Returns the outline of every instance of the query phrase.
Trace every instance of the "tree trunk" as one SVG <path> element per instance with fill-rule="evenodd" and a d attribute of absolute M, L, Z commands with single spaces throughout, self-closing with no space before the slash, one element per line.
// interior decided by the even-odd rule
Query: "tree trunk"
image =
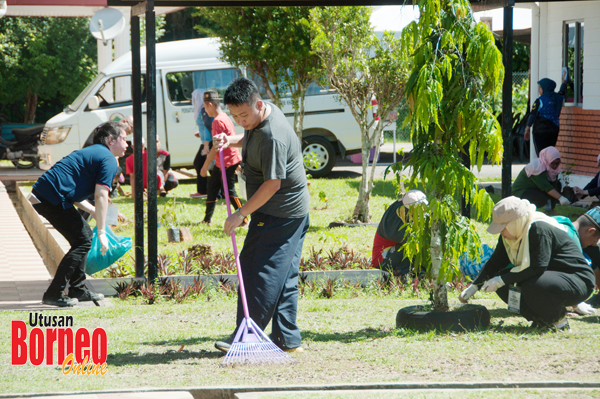
<path fill-rule="evenodd" d="M 368 171 L 368 165 L 371 145 L 371 141 L 368 136 L 368 127 L 363 123 L 362 130 L 363 139 L 362 142 L 362 175 L 361 182 L 359 186 L 359 194 L 353 215 L 353 219 L 367 224 L 370 220 L 369 209 L 369 200 L 372 187 L 373 175 L 369 176 Z"/>
<path fill-rule="evenodd" d="M 298 100 L 298 109 L 294 109 L 294 128 L 298 138 L 299 138 L 301 145 L 302 145 L 303 120 L 305 112 L 305 98 L 306 88 L 300 88 L 301 92 L 300 98 Z"/>
<path fill-rule="evenodd" d="M 434 286 L 433 291 L 433 305 L 434 311 L 447 311 L 449 308 L 448 303 L 446 286 L 444 282 L 439 281 L 443 253 L 442 249 L 441 226 L 439 221 L 432 221 L 431 232 L 431 242 L 430 251 L 432 263 L 431 272 L 432 281 Z"/>
<path fill-rule="evenodd" d="M 24 123 L 30 124 L 34 122 L 37 106 L 38 100 L 37 93 L 32 93 L 28 90 L 26 102 L 25 113 Z"/>

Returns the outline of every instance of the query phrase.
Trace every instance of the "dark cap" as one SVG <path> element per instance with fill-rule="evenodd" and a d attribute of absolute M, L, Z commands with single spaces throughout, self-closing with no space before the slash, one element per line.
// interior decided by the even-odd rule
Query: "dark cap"
<path fill-rule="evenodd" d="M 600 231 L 600 207 L 596 207 L 591 209 L 584 214 L 585 217 L 590 220 L 595 227 Z"/>
<path fill-rule="evenodd" d="M 204 101 L 219 100 L 220 100 L 219 97 L 218 93 L 216 91 L 210 90 L 211 91 L 206 91 L 204 94 Z"/>

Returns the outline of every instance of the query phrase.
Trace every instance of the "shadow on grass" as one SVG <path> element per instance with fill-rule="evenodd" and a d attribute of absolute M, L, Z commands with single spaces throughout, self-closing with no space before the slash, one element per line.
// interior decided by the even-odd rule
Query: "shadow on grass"
<path fill-rule="evenodd" d="M 378 196 L 387 197 L 393 199 L 397 199 L 396 188 L 393 181 L 390 178 L 389 180 L 379 181 L 376 182 L 371 193 L 371 196 Z M 357 190 L 359 189 L 360 181 L 347 181 L 346 184 L 348 184 L 352 189 Z"/>
<path fill-rule="evenodd" d="M 582 317 L 581 316 L 577 318 L 577 321 L 581 321 L 590 324 L 600 324 L 600 316 L 596 315 L 592 315 L 588 316 Z"/>
<path fill-rule="evenodd" d="M 142 342 L 141 345 L 158 346 L 166 345 L 173 346 L 180 346 L 184 345 L 184 348 L 178 351 L 170 349 L 156 353 L 146 353 L 142 354 L 129 352 L 119 353 L 109 353 L 107 359 L 107 363 L 116 366 L 150 364 L 164 364 L 176 361 L 188 359 L 213 359 L 222 357 L 223 353 L 215 349 L 210 351 L 205 350 L 197 351 L 190 351 L 185 349 L 185 346 L 194 345 L 209 342 L 214 342 L 216 338 L 210 337 L 197 337 L 193 338 L 166 341 Z M 225 336 L 220 339 L 225 339 L 229 336 Z"/>
<path fill-rule="evenodd" d="M 326 179 L 330 180 L 331 179 L 346 179 L 350 178 L 353 179 L 358 178 L 362 176 L 362 174 L 357 172 L 352 171 L 340 170 L 332 170 L 326 177 Z"/>
<path fill-rule="evenodd" d="M 147 353 L 143 354 L 133 353 L 123 353 L 109 354 L 106 362 L 112 366 L 125 366 L 149 364 L 166 364 L 180 360 L 193 359 L 214 359 L 224 356 L 221 352 L 216 350 L 212 351 L 207 351 L 203 350 L 198 352 L 194 351 L 189 351 L 184 349 L 180 351 L 168 350 L 162 353 Z"/>
<path fill-rule="evenodd" d="M 350 331 L 342 333 L 335 332 L 329 333 L 320 333 L 308 330 L 302 330 L 302 338 L 314 341 L 315 342 L 327 342 L 336 341 L 344 343 L 357 342 L 387 337 L 396 336 L 395 330 L 384 331 L 386 330 L 379 330 L 372 328 L 366 328 L 356 331 Z"/>
<path fill-rule="evenodd" d="M 522 318 L 522 316 L 516 313 L 510 311 L 506 309 L 491 309 L 490 311 L 489 309 L 490 316 L 493 318 L 513 318 L 517 317 Z"/>

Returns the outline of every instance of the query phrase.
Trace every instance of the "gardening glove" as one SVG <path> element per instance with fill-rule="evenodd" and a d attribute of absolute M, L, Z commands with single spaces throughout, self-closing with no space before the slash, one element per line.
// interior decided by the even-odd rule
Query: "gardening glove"
<path fill-rule="evenodd" d="M 570 205 L 571 202 L 565 197 L 563 196 L 562 195 L 559 199 L 560 205 L 563 206 Z"/>
<path fill-rule="evenodd" d="M 596 309 L 592 307 L 592 306 L 584 302 L 580 302 L 577 306 L 574 307 L 574 311 L 579 314 L 584 315 L 590 315 L 595 314 L 597 313 Z"/>
<path fill-rule="evenodd" d="M 494 292 L 498 289 L 505 285 L 505 284 L 500 276 L 498 276 L 493 278 L 486 281 L 483 285 L 481 289 L 482 291 L 487 292 Z"/>
<path fill-rule="evenodd" d="M 472 284 L 464 290 L 462 292 L 459 297 L 459 301 L 462 303 L 467 303 L 468 299 L 474 295 L 479 289 L 478 289 L 477 285 Z"/>
<path fill-rule="evenodd" d="M 104 230 L 99 230 L 98 233 L 98 238 L 101 245 L 101 255 L 103 256 L 107 253 L 108 249 L 108 240 L 106 236 L 106 234 Z"/>

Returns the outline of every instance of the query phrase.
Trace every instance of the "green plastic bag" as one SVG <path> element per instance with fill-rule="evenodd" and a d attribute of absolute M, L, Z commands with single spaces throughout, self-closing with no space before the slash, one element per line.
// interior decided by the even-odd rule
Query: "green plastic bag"
<path fill-rule="evenodd" d="M 97 228 L 94 228 L 93 233 L 92 245 L 87 257 L 86 268 L 85 272 L 90 275 L 109 267 L 132 248 L 132 239 L 128 237 L 124 237 L 116 236 L 108 226 L 106 226 L 106 236 L 108 240 L 108 250 L 103 257 L 101 253 L 101 245 L 98 237 Z"/>

